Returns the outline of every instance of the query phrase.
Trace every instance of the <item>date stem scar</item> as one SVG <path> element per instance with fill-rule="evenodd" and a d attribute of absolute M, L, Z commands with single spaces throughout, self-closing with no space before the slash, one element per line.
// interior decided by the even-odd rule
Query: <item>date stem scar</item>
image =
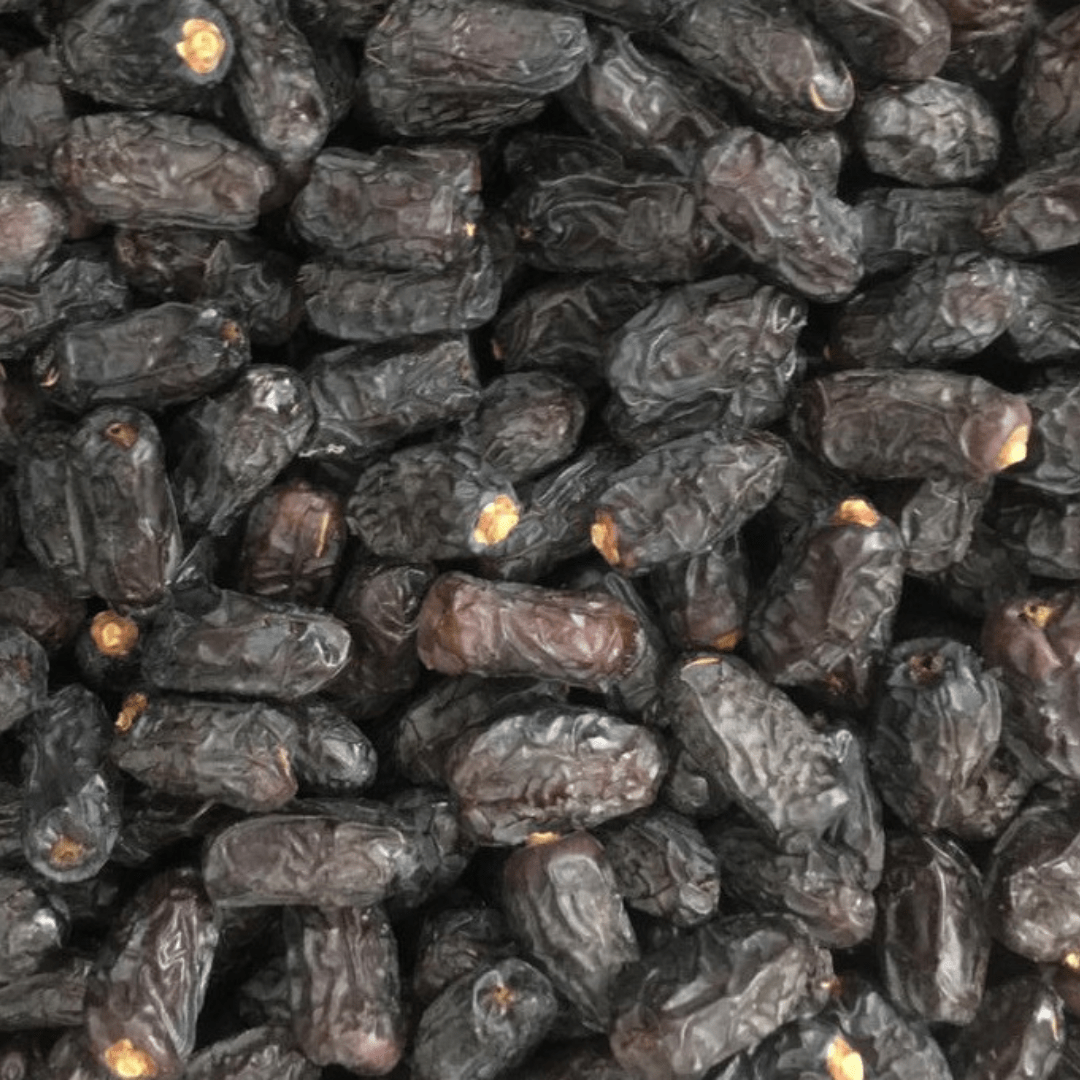
<path fill-rule="evenodd" d="M 998 470 L 1003 470 L 1024 460 L 1027 455 L 1027 447 L 1030 430 L 1028 425 L 1019 425 L 1009 436 L 999 451 L 994 463 Z"/>
<path fill-rule="evenodd" d="M 591 542 L 610 565 L 618 567 L 620 559 L 617 545 L 618 535 L 617 527 L 612 517 L 606 511 L 598 511 L 595 520 L 590 529 Z"/>
<path fill-rule="evenodd" d="M 181 27 L 182 40 L 175 45 L 176 51 L 183 61 L 195 74 L 204 75 L 212 73 L 220 64 L 227 50 L 227 41 L 221 29 L 209 20 L 196 18 L 186 20 Z"/>
<path fill-rule="evenodd" d="M 519 518 L 519 511 L 513 500 L 505 495 L 500 495 L 483 507 L 478 518 L 473 534 L 474 543 L 486 546 L 497 544 L 504 540 L 517 525 Z"/>
<path fill-rule="evenodd" d="M 863 1080 L 864 1073 L 863 1062 L 860 1054 L 849 1045 L 844 1038 L 837 1036 L 830 1045 L 827 1054 L 827 1066 L 830 1077 L 834 1080 Z"/>
<path fill-rule="evenodd" d="M 124 1080 L 140 1080 L 156 1076 L 158 1071 L 156 1063 L 149 1054 L 136 1048 L 130 1039 L 121 1039 L 113 1044 L 104 1051 L 103 1058 L 106 1065 L 113 1074 Z"/>

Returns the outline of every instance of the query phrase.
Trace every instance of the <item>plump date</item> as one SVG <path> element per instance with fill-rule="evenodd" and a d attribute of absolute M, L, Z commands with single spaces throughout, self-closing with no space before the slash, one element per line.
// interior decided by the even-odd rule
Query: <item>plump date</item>
<path fill-rule="evenodd" d="M 447 783 L 458 799 L 460 818 L 481 843 L 508 844 L 524 842 L 533 832 L 561 832 L 592 827 L 650 805 L 656 798 L 666 759 L 657 738 L 646 728 L 625 723 L 613 715 L 581 707 L 553 706 L 529 712 L 510 713 L 480 732 L 465 734 L 451 749 L 446 768 Z"/>

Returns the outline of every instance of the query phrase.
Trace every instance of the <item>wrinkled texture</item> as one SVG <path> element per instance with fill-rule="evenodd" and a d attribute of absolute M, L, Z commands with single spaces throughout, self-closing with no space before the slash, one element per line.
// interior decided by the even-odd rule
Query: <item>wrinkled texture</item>
<path fill-rule="evenodd" d="M 606 1032 L 611 1022 L 614 984 L 625 965 L 640 958 L 639 948 L 614 875 L 600 843 L 588 833 L 580 832 L 518 848 L 508 859 L 503 871 L 502 902 L 509 928 L 552 981 L 552 985 L 574 1005 L 586 1028 Z"/>
<path fill-rule="evenodd" d="M 383 20 L 366 38 L 360 92 L 378 125 L 405 136 L 483 135 L 504 126 L 532 119 L 541 111 L 545 98 L 573 81 L 589 57 L 589 40 L 581 16 L 549 12 L 504 0 L 395 0 Z"/>
<path fill-rule="evenodd" d="M 1030 427 L 1031 413 L 1023 399 L 1003 391 L 979 377 L 920 370 L 902 371 L 850 371 L 813 380 L 805 384 L 798 418 L 807 443 L 826 463 L 867 477 L 887 479 L 947 475 L 985 480 L 1001 470 L 998 457 L 1008 438 L 1020 427 Z"/>
<path fill-rule="evenodd" d="M 990 952 L 990 936 L 984 911 L 983 881 L 974 865 L 957 844 L 942 838 L 897 836 L 887 843 L 884 875 L 878 894 L 877 938 L 885 984 L 895 1004 L 930 1023 L 948 1023 L 961 1026 L 973 1022 L 982 999 Z"/>
<path fill-rule="evenodd" d="M 23 791 L 21 826 L 24 856 L 37 872 L 54 881 L 75 882 L 93 878 L 104 866 L 119 835 L 121 820 L 121 785 L 107 758 L 109 729 L 104 707 L 97 697 L 80 685 L 72 683 L 50 697 L 24 726 Z"/>
<path fill-rule="evenodd" d="M 839 301 L 854 292 L 863 271 L 860 252 L 861 236 L 859 220 L 849 206 L 825 192 L 783 144 L 749 128 L 736 128 L 710 145 L 701 156 L 697 174 L 697 187 L 702 217 L 721 235 L 782 284 L 809 299 L 825 302 Z"/>
<path fill-rule="evenodd" d="M 691 64 L 726 87 L 765 122 L 798 128 L 827 127 L 841 122 L 856 98 L 854 83 L 837 49 L 796 7 L 777 0 L 694 0 L 665 34 L 666 43 Z"/>
<path fill-rule="evenodd" d="M 152 788 L 177 797 L 210 799 L 251 812 L 265 812 L 282 807 L 296 795 L 297 785 L 292 763 L 300 737 L 295 723 L 284 713 L 259 703 L 245 704 L 152 696 L 128 731 L 117 731 L 111 755 L 118 766 Z"/>
<path fill-rule="evenodd" d="M 111 224 L 135 228 L 170 226 L 239 230 L 252 227 L 258 218 L 260 201 L 273 186 L 273 171 L 260 155 L 208 123 L 176 114 L 131 112 L 97 114 L 76 119 L 53 157 L 53 172 L 58 187 L 93 218 Z"/>
<path fill-rule="evenodd" d="M 292 701 L 318 691 L 340 673 L 349 658 L 351 643 L 346 626 L 324 612 L 260 599 L 229 590 L 198 589 L 176 593 L 175 603 L 164 608 L 154 621 L 144 646 L 143 675 L 152 686 L 185 693 L 228 694 Z"/>
<path fill-rule="evenodd" d="M 558 1003 L 549 980 L 531 964 L 512 958 L 483 967 L 453 982 L 424 1010 L 418 1025 L 412 1059 L 412 1074 L 416 1080 L 491 1080 L 520 1064 L 542 1041 L 556 1019 Z"/>
<path fill-rule="evenodd" d="M 807 1007 L 812 1010 L 832 973 L 829 953 L 815 946 L 797 922 L 782 916 L 739 916 L 714 921 L 687 934 L 629 968 L 617 991 L 614 1023 L 609 1037 L 615 1058 L 633 1075 L 659 1080 L 700 1080 L 713 1066 L 741 1050 L 748 1049 Z"/>
<path fill-rule="evenodd" d="M 397 943 L 385 913 L 379 907 L 360 908 L 349 907 L 326 910 L 311 908 L 290 910 L 285 917 L 285 933 L 288 949 L 289 986 L 294 1029 L 300 1048 L 314 1065 L 338 1064 L 362 1075 L 382 1075 L 392 1070 L 405 1048 L 406 1033 L 397 956 Z"/>
<path fill-rule="evenodd" d="M 180 1076 L 194 1048 L 196 1020 L 203 1002 L 219 934 L 219 924 L 197 875 L 193 871 L 173 871 L 153 877 L 128 905 L 101 955 L 87 990 L 86 1029 L 90 1048 L 98 1062 L 106 1062 L 106 1052 L 124 1039 L 152 1061 L 157 1079 L 168 1080 Z"/>
<path fill-rule="evenodd" d="M 509 845 L 525 841 L 532 832 L 561 832 L 592 827 L 650 805 L 655 800 L 666 762 L 662 748 L 648 729 L 624 723 L 613 715 L 581 707 L 554 706 L 528 713 L 511 713 L 477 734 L 467 734 L 452 746 L 446 766 L 446 781 L 457 798 L 462 821 L 480 842 Z"/>

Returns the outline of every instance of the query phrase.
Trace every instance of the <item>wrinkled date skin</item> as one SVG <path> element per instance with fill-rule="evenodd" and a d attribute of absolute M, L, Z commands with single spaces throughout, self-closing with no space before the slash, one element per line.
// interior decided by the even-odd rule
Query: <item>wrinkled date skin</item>
<path fill-rule="evenodd" d="M 976 652 L 958 642 L 943 638 L 922 638 L 895 645 L 888 655 L 884 685 L 877 702 L 869 752 L 871 771 L 883 800 L 913 829 L 928 832 L 960 824 L 967 815 L 960 794 L 980 780 L 996 750 L 1002 727 L 1002 705 L 998 681 L 984 667 Z"/>
<path fill-rule="evenodd" d="M 887 479 L 947 474 L 984 481 L 1024 457 L 1031 424 L 1031 412 L 1023 398 L 1003 392 L 983 379 L 942 372 L 914 371 L 853 371 L 812 380 L 804 387 L 799 419 L 811 448 L 827 463 L 866 477 Z"/>
<path fill-rule="evenodd" d="M 293 225 L 304 240 L 347 261 L 384 267 L 391 270 L 440 269 L 468 256 L 475 247 L 476 224 L 483 209 L 480 200 L 480 160 L 476 151 L 458 146 L 406 147 L 385 146 L 368 155 L 346 150 L 326 150 L 315 159 L 309 181 L 293 202 L 290 213 Z"/>
<path fill-rule="evenodd" d="M 735 656 L 713 654 L 682 661 L 670 674 L 663 698 L 673 731 L 694 758 L 714 776 L 720 785 L 781 848 L 799 854 L 825 839 L 864 860 L 866 874 L 872 888 L 881 867 L 883 839 L 876 797 L 872 794 L 859 743 L 849 730 L 819 731 L 782 692 L 767 684 L 748 664 Z"/>
<path fill-rule="evenodd" d="M 593 543 L 613 567 L 628 575 L 643 573 L 669 561 L 702 553 L 735 534 L 752 516 L 767 505 L 778 492 L 790 458 L 785 444 L 769 434 L 754 432 L 728 439 L 708 431 L 664 444 L 618 472 L 597 499 L 592 535 Z"/>
<path fill-rule="evenodd" d="M 256 152 L 224 134 L 214 125 L 177 114 L 137 113 L 101 113 L 76 119 L 52 161 L 57 186 L 99 221 L 135 228 L 170 226 L 240 230 L 255 226 L 261 201 L 273 186 L 273 170 Z"/>
<path fill-rule="evenodd" d="M 862 499 L 845 500 L 812 523 L 800 542 L 791 546 L 772 576 L 749 620 L 748 643 L 761 675 L 782 686 L 803 686 L 822 694 L 864 703 L 869 697 L 870 683 L 891 636 L 893 622 L 900 603 L 904 569 L 902 540 L 896 526 Z"/>
<path fill-rule="evenodd" d="M 666 1080 L 697 1080 L 726 1058 L 751 1047 L 806 1008 L 812 1012 L 832 974 L 829 953 L 813 943 L 797 921 L 783 916 L 735 917 L 718 919 L 674 940 L 671 944 L 628 968 L 617 988 L 610 1040 L 614 1057 L 631 1075 Z M 687 999 L 686 986 L 694 986 L 693 996 Z"/>
<path fill-rule="evenodd" d="M 461 0 L 397 0 L 366 40 L 360 92 L 380 125 L 404 136 L 483 135 L 500 127 L 534 118 L 543 109 L 544 97 L 573 82 L 590 55 L 590 42 L 581 16 L 550 12 L 500 0 L 466 3 Z"/>
<path fill-rule="evenodd" d="M 121 1080 L 132 1073 L 167 1080 L 180 1076 L 194 1048 L 196 1020 L 202 1005 L 219 936 L 218 919 L 196 872 L 179 870 L 153 877 L 129 905 L 100 959 L 87 993 L 86 1026 L 90 1048 L 97 1062 Z"/>
<path fill-rule="evenodd" d="M 860 221 L 849 207 L 823 190 L 783 144 L 749 128 L 735 128 L 703 151 L 697 174 L 698 199 L 704 221 L 782 284 L 809 299 L 828 303 L 841 300 L 853 293 L 862 274 Z"/>
<path fill-rule="evenodd" d="M 689 280 L 697 275 L 709 245 L 698 218 L 698 207 L 690 181 L 680 179 L 594 170 L 564 175 L 534 177 L 519 184 L 505 207 L 515 228 L 521 254 L 533 266 L 554 272 L 607 273 L 645 282 Z"/>
<path fill-rule="evenodd" d="M 1080 596 L 1066 592 L 1048 596 L 1016 597 L 990 611 L 984 623 L 982 637 L 983 654 L 986 662 L 999 668 L 1007 706 L 1004 717 L 1007 734 L 1013 739 L 1036 775 L 1044 775 L 1049 768 L 1072 778 L 1080 778 L 1080 708 L 1077 687 L 1080 676 Z"/>
<path fill-rule="evenodd" d="M 469 341 L 462 336 L 426 341 L 404 350 L 395 347 L 390 356 L 373 355 L 364 347 L 349 347 L 320 355 L 307 369 L 306 379 L 315 409 L 315 423 L 300 456 L 329 461 L 357 461 L 405 436 L 471 415 L 480 401 L 480 383 Z"/>
<path fill-rule="evenodd" d="M 633 611 L 617 599 L 600 592 L 570 592 L 511 582 L 494 584 L 456 572 L 440 576 L 429 590 L 420 613 L 417 646 L 422 663 L 447 675 L 473 673 L 488 676 L 522 675 L 563 680 L 588 689 L 607 690 L 632 673 L 647 651 L 646 631 Z"/>
<path fill-rule="evenodd" d="M 640 958 L 639 948 L 613 873 L 600 843 L 588 833 L 578 832 L 553 840 L 540 841 L 518 848 L 508 859 L 503 872 L 503 904 L 509 926 L 550 977 L 555 988 L 574 1003 L 587 1026 L 602 1032 L 610 1026 L 614 982 L 625 965 Z"/>
<path fill-rule="evenodd" d="M 308 1060 L 317 1065 L 339 1064 L 361 1075 L 383 1075 L 393 1070 L 405 1048 L 406 1032 L 398 967 L 397 942 L 385 913 L 378 906 L 327 909 L 305 908 L 288 911 L 285 922 L 288 956 L 290 997 L 295 1035 Z"/>
<path fill-rule="evenodd" d="M 984 905 L 984 887 L 980 873 L 958 844 L 945 838 L 896 836 L 887 843 L 884 875 L 878 894 L 878 921 L 876 930 L 885 984 L 894 1002 L 929 1023 L 969 1024 L 974 1019 L 982 999 L 990 952 L 990 937 Z"/>
<path fill-rule="evenodd" d="M 694 0 L 666 34 L 665 40 L 681 56 L 734 92 L 747 107 L 767 122 L 795 128 L 829 127 L 842 121 L 855 100 L 855 85 L 838 51 L 795 6 L 772 0 Z"/>
<path fill-rule="evenodd" d="M 118 766 L 150 787 L 178 797 L 207 798 L 251 812 L 265 812 L 282 807 L 294 797 L 298 788 L 292 764 L 300 737 L 295 722 L 286 714 L 261 703 L 241 704 L 159 696 L 133 695 L 137 700 L 131 709 L 125 701 L 111 753 Z M 130 723 L 126 714 L 142 709 Z"/>
<path fill-rule="evenodd" d="M 806 304 L 777 289 L 761 285 L 754 279 L 740 275 L 687 286 L 669 292 L 631 318 L 612 338 L 606 370 L 607 381 L 628 415 L 638 422 L 663 424 L 665 433 L 680 434 L 720 426 L 726 421 L 736 426 L 741 418 L 740 395 L 755 378 L 779 366 L 792 350 L 806 319 Z"/>
<path fill-rule="evenodd" d="M 509 714 L 479 733 L 462 736 L 450 752 L 445 779 L 459 801 L 459 816 L 480 842 L 508 845 L 525 841 L 531 833 L 591 827 L 649 805 L 655 800 L 666 762 L 664 752 L 653 734 L 643 727 L 627 724 L 609 714 L 581 707 L 555 706 L 530 712 Z"/>
<path fill-rule="evenodd" d="M 267 815 L 249 818 L 222 831 L 207 847 L 204 859 L 204 875 L 208 892 L 216 904 L 230 907 L 303 905 L 323 907 L 366 907 L 379 903 L 420 873 L 422 859 L 421 838 L 405 819 L 388 808 L 372 805 L 360 808 L 352 819 L 327 815 Z"/>
<path fill-rule="evenodd" d="M 323 612 L 260 599 L 232 591 L 198 589 L 177 593 L 176 602 L 156 619 L 146 640 L 142 674 L 152 686 L 184 693 L 227 694 L 292 701 L 318 691 L 342 671 L 349 658 L 352 643 L 345 625 Z"/>
<path fill-rule="evenodd" d="M 165 304 L 102 323 L 82 323 L 61 333 L 35 363 L 35 374 L 46 395 L 72 411 L 81 412 L 96 405 L 117 402 L 157 411 L 171 405 L 192 401 L 223 386 L 250 361 L 250 345 L 242 327 L 220 309 L 182 304 Z"/>
<path fill-rule="evenodd" d="M 541 1043 L 553 1025 L 559 1006 L 550 981 L 536 968 L 522 960 L 511 958 L 484 966 L 450 984 L 424 1011 L 417 1028 L 412 1060 L 412 1075 L 418 1080 L 477 1080 L 507 1074 Z"/>
<path fill-rule="evenodd" d="M 121 823 L 121 785 L 108 759 L 108 721 L 100 699 L 83 687 L 73 683 L 48 699 L 26 724 L 26 749 L 23 762 L 22 847 L 27 861 L 41 874 L 57 882 L 76 882 L 91 879 L 103 868 L 119 836 Z"/>

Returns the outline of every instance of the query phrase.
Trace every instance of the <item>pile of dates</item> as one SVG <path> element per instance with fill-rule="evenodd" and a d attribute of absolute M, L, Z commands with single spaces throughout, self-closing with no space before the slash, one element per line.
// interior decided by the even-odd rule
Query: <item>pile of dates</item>
<path fill-rule="evenodd" d="M 0 0 L 0 1077 L 9 1080 L 809 1080 L 1080 1080 L 1080 4 L 1072 0 Z"/>

